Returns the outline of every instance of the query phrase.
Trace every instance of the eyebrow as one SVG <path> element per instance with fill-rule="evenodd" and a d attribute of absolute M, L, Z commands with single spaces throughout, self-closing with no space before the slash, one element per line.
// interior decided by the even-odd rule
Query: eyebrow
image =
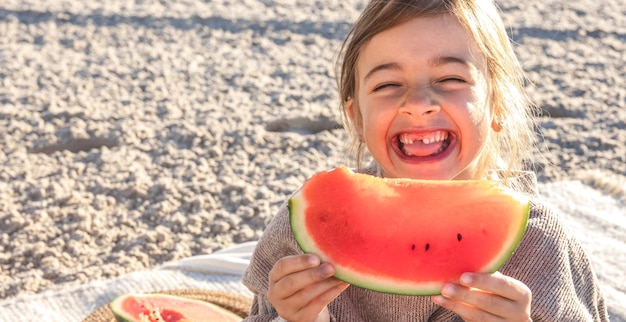
<path fill-rule="evenodd" d="M 378 65 L 373 68 L 365 75 L 364 80 L 365 81 L 372 76 L 377 72 L 383 70 L 400 70 L 401 66 L 397 63 L 391 62 L 393 63 L 389 63 Z"/>
<path fill-rule="evenodd" d="M 437 67 L 446 64 L 461 64 L 466 66 L 470 66 L 471 64 L 470 62 L 463 58 L 454 56 L 438 56 L 434 58 L 429 60 L 429 64 L 434 67 Z"/>
<path fill-rule="evenodd" d="M 469 66 L 472 64 L 465 59 L 459 57 L 453 56 L 438 56 L 434 58 L 428 60 L 429 65 L 433 67 L 438 67 L 447 64 L 460 64 L 465 66 Z M 382 70 L 399 70 L 403 68 L 397 63 L 392 62 L 378 65 L 373 68 L 365 75 L 364 80 L 365 81 L 376 73 Z"/>

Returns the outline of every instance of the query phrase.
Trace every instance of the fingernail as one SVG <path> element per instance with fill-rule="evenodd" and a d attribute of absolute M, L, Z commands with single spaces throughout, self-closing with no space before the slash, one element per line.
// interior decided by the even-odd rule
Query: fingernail
<path fill-rule="evenodd" d="M 307 262 L 312 266 L 317 266 L 321 263 L 320 262 L 318 257 L 314 255 L 309 255 L 307 259 Z"/>
<path fill-rule="evenodd" d="M 461 284 L 468 285 L 472 283 L 473 279 L 473 277 L 471 273 L 463 273 L 460 278 L 460 280 Z"/>
<path fill-rule="evenodd" d="M 445 300 L 444 297 L 437 295 L 439 296 L 434 296 L 432 297 L 432 301 L 436 304 L 440 305 L 444 303 Z"/>
<path fill-rule="evenodd" d="M 323 264 L 319 266 L 319 271 L 322 276 L 331 276 L 334 274 L 334 270 L 332 266 L 328 264 Z"/>
<path fill-rule="evenodd" d="M 454 293 L 454 287 L 452 285 L 448 284 L 447 286 L 446 284 L 442 290 L 442 295 L 446 297 L 449 297 L 453 295 Z"/>

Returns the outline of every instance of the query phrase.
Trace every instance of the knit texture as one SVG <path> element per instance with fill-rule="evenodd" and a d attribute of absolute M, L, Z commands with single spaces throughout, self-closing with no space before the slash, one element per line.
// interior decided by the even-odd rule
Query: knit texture
<path fill-rule="evenodd" d="M 531 313 L 533 321 L 609 321 L 604 299 L 600 292 L 596 278 L 587 256 L 579 244 L 564 228 L 558 215 L 536 198 L 532 198 L 530 215 L 527 230 L 516 252 L 500 270 L 502 274 L 512 277 L 526 284 L 532 291 Z M 333 321 L 395 321 L 463 321 L 455 313 L 433 304 L 429 296 L 406 296 L 382 293 L 368 290 L 354 286 L 350 286 L 328 306 Z M 250 316 L 245 321 L 281 321 L 267 297 L 269 273 L 276 261 L 285 256 L 303 254 L 296 241 L 290 228 L 287 203 L 284 203 L 260 239 L 254 252 L 249 266 L 244 275 L 243 283 L 255 294 Z M 516 187 L 525 186 L 524 192 L 536 196 L 536 181 L 534 174 L 527 172 L 517 178 Z M 380 170 L 375 166 L 364 169 L 364 173 L 380 176 Z"/>

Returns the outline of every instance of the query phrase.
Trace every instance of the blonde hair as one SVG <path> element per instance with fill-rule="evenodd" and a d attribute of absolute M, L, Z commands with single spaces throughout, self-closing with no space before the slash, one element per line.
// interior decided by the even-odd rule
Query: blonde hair
<path fill-rule="evenodd" d="M 478 161 L 478 174 L 484 177 L 489 170 L 504 170 L 503 178 L 513 177 L 513 171 L 524 169 L 524 156 L 530 152 L 535 140 L 535 131 L 533 119 L 534 107 L 527 96 L 524 87 L 525 77 L 507 34 L 497 8 L 492 0 L 371 0 L 353 26 L 342 45 L 336 67 L 343 122 L 351 138 L 353 152 L 356 154 L 356 166 L 361 169 L 365 151 L 365 144 L 359 134 L 362 127 L 361 117 L 356 94 L 357 89 L 356 68 L 361 49 L 377 34 L 416 17 L 444 14 L 450 14 L 456 17 L 474 39 L 487 63 L 488 75 L 490 87 L 490 103 L 493 115 L 501 130 L 490 136 Z M 353 105 L 354 121 L 350 118 L 348 110 L 348 101 L 354 98 Z"/>

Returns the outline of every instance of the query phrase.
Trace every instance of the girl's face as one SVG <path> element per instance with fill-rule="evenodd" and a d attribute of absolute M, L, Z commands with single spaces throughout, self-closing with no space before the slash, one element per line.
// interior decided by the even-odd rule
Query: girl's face
<path fill-rule="evenodd" d="M 477 160 L 488 137 L 492 121 L 488 100 L 488 89 L 486 64 L 473 39 L 452 15 L 439 15 L 415 18 L 376 35 L 362 48 L 357 65 L 357 87 L 356 99 L 348 102 L 348 114 L 354 119 L 354 108 L 361 112 L 362 128 L 358 130 L 373 157 L 382 168 L 384 177 L 427 179 L 476 179 Z"/>

